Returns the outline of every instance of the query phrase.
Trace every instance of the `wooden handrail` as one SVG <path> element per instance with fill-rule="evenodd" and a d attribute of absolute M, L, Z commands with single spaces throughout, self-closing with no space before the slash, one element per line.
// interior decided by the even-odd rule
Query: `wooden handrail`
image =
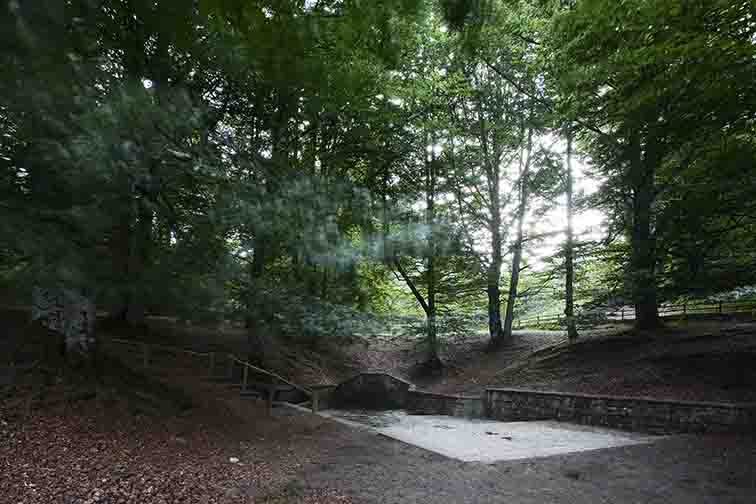
<path fill-rule="evenodd" d="M 239 364 L 257 372 L 268 376 L 288 385 L 312 398 L 313 392 L 302 386 L 298 385 L 275 373 L 256 366 L 246 361 L 242 360 L 234 354 L 228 353 L 230 359 Z M 137 346 L 144 345 L 171 351 L 178 353 L 185 353 L 200 356 L 212 356 L 216 352 L 201 352 L 165 345 L 135 340 L 128 340 L 115 338 L 108 340 L 112 342 Z"/>
<path fill-rule="evenodd" d="M 262 374 L 269 376 L 278 380 L 306 394 L 311 397 L 313 394 L 313 392 L 303 387 L 289 381 L 276 373 L 258 367 L 246 361 L 241 360 L 233 354 L 228 354 L 235 362 L 255 371 Z"/>
<path fill-rule="evenodd" d="M 124 344 L 138 345 L 147 344 L 152 347 L 175 352 L 176 353 L 185 353 L 193 355 L 202 356 L 208 356 L 212 352 L 200 352 L 182 348 L 159 344 L 153 343 L 147 343 L 143 341 L 133 340 L 128 340 L 113 338 L 108 341 Z"/>

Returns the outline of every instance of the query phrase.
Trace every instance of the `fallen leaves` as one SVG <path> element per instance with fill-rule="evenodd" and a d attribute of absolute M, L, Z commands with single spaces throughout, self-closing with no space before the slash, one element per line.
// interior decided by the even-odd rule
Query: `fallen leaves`
<path fill-rule="evenodd" d="M 276 460 L 259 457 L 249 460 L 245 454 L 258 447 L 262 453 L 262 443 L 281 443 L 275 439 L 260 440 L 258 436 L 241 438 L 239 432 L 244 428 L 232 429 L 229 418 L 207 409 L 188 416 L 161 417 L 133 415 L 114 406 L 103 411 L 96 401 L 80 401 L 74 411 L 60 407 L 39 409 L 28 417 L 8 408 L 8 403 L 0 404 L 0 504 L 174 504 L 225 504 L 258 502 L 253 496 L 264 494 L 263 490 L 295 477 L 299 465 L 289 453 L 276 452 Z M 320 491 L 314 494 L 306 493 L 289 502 L 324 503 L 348 503 L 338 492 Z M 260 423 L 275 420 L 261 418 Z"/>
<path fill-rule="evenodd" d="M 228 465 L 224 445 L 216 443 L 211 432 L 195 432 L 185 445 L 174 443 L 163 425 L 146 422 L 129 426 L 127 422 L 121 422 L 112 429 L 103 429 L 87 414 L 63 415 L 44 411 L 25 421 L 5 424 L 6 433 L 0 442 L 0 501 L 10 503 L 149 503 L 174 502 L 197 503 L 246 502 L 244 490 L 257 481 L 273 477 L 264 463 Z"/>

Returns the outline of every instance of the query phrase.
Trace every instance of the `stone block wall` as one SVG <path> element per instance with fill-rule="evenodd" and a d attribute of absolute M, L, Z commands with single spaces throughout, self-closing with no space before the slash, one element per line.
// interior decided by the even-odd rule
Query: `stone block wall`
<path fill-rule="evenodd" d="M 756 426 L 756 405 L 748 404 L 701 403 L 693 402 L 552 392 L 547 392 L 513 389 L 487 389 L 485 397 L 487 416 L 493 419 L 505 421 L 534 420 L 557 420 L 657 434 L 676 433 L 744 432 L 754 430 Z"/>
<path fill-rule="evenodd" d="M 319 393 L 319 408 L 405 409 L 411 414 L 442 415 L 471 418 L 487 418 L 504 421 L 555 420 L 656 434 L 685 433 L 756 432 L 756 404 L 736 404 L 695 402 L 526 390 L 520 389 L 487 389 L 482 397 L 438 394 L 416 390 L 411 383 L 384 373 L 363 373 L 337 386 L 326 386 Z"/>
<path fill-rule="evenodd" d="M 457 417 L 474 418 L 482 418 L 484 415 L 484 402 L 482 397 L 470 396 L 457 396 L 437 394 L 413 390 L 407 394 L 406 410 L 411 414 L 436 415 L 445 415 Z"/>

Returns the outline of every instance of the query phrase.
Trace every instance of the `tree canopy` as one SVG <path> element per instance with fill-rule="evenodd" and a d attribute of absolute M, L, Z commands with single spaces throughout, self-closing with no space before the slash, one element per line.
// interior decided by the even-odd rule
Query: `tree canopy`
<path fill-rule="evenodd" d="M 361 331 L 375 317 L 399 314 L 422 318 L 429 362 L 438 362 L 442 341 L 460 319 L 470 333 L 486 327 L 493 348 L 512 342 L 516 319 L 555 309 L 574 340 L 582 316 L 597 307 L 633 305 L 639 328 L 658 325 L 658 305 L 684 297 L 701 298 L 756 283 L 754 183 L 756 96 L 756 7 L 750 1 L 712 0 L 708 2 L 479 0 L 284 0 L 205 0 L 198 2 L 74 0 L 54 6 L 13 2 L 0 5 L 0 67 L 0 282 L 9 296 L 29 296 L 33 285 L 65 285 L 89 295 L 115 321 L 139 326 L 149 313 L 245 323 L 254 353 L 264 355 L 267 338 L 274 334 L 296 335 L 309 341 Z M 604 218 L 593 230 L 583 223 L 591 212 Z"/>

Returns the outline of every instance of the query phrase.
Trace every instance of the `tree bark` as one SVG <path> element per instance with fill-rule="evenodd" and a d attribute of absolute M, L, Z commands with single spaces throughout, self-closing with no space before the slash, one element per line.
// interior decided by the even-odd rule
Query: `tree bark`
<path fill-rule="evenodd" d="M 126 312 L 126 322 L 131 327 L 143 327 L 146 319 L 146 305 L 141 286 L 144 279 L 145 268 L 149 265 L 152 246 L 154 212 L 145 206 L 144 202 L 140 202 L 139 207 L 135 234 L 134 232 L 135 243 L 130 255 L 129 268 L 130 297 Z"/>
<path fill-rule="evenodd" d="M 250 361 L 260 364 L 264 364 L 266 360 L 267 338 L 266 315 L 267 311 L 265 307 L 256 306 L 256 303 L 265 303 L 265 300 L 260 298 L 255 289 L 260 286 L 260 281 L 263 277 L 265 260 L 265 248 L 262 242 L 256 244 L 252 261 L 249 270 L 249 284 L 247 294 L 247 311 L 245 319 L 245 327 L 247 331 L 248 351 L 248 357 Z"/>
<path fill-rule="evenodd" d="M 114 256 L 123 261 L 123 280 L 119 303 L 113 311 L 110 318 L 117 324 L 131 328 L 144 327 L 146 318 L 146 304 L 141 292 L 140 285 L 143 281 L 144 271 L 149 262 L 153 230 L 153 221 L 154 215 L 133 193 L 133 188 L 130 197 L 130 210 L 127 217 L 120 226 L 113 230 L 113 247 L 125 248 L 126 254 L 120 252 Z"/>
<path fill-rule="evenodd" d="M 501 339 L 502 343 L 512 341 L 512 330 L 514 314 L 514 306 L 517 299 L 520 269 L 524 237 L 523 226 L 524 228 L 524 219 L 527 212 L 527 205 L 529 194 L 528 186 L 531 160 L 532 144 L 532 129 L 528 129 L 527 138 L 527 143 L 525 149 L 525 158 L 520 175 L 520 198 L 517 219 L 517 233 L 514 248 L 509 286 L 502 338 Z"/>
<path fill-rule="evenodd" d="M 496 173 L 495 187 L 491 192 L 491 238 L 492 254 L 491 261 L 488 267 L 487 278 L 488 313 L 490 345 L 495 347 L 501 344 L 503 335 L 501 312 L 500 282 L 501 278 L 502 252 L 501 212 L 497 168 Z"/>
<path fill-rule="evenodd" d="M 435 136 L 431 134 L 431 153 L 426 158 L 426 224 L 428 228 L 427 241 L 427 304 L 427 322 L 428 364 L 432 367 L 438 367 L 440 363 L 436 319 L 436 279 L 435 270 L 436 248 L 434 232 L 435 220 L 436 162 L 433 147 Z"/>
<path fill-rule="evenodd" d="M 428 355 L 424 366 L 431 372 L 439 369 L 443 366 L 439 356 L 439 346 L 437 330 L 436 285 L 436 249 L 434 228 L 435 222 L 435 206 L 436 178 L 435 157 L 431 149 L 431 154 L 426 154 L 424 170 L 425 174 L 426 205 L 425 222 L 428 229 L 427 234 L 427 244 L 425 256 L 425 277 L 427 285 L 426 297 L 421 293 L 413 280 L 406 271 L 398 258 L 394 255 L 392 259 L 394 266 L 411 291 L 426 315 L 426 342 L 428 346 Z M 425 145 L 433 145 L 435 138 L 426 135 Z M 385 200 L 384 198 L 384 234 L 387 234 Z"/>
<path fill-rule="evenodd" d="M 567 134 L 566 173 L 566 203 L 567 221 L 565 255 L 565 308 L 564 312 L 566 318 L 568 341 L 575 342 L 578 336 L 574 314 L 574 241 L 573 218 L 573 185 L 572 162 L 573 133 L 571 127 L 568 127 Z"/>
<path fill-rule="evenodd" d="M 641 146 L 640 133 L 632 134 L 630 148 L 630 180 L 632 191 L 632 220 L 631 245 L 632 289 L 636 315 L 636 328 L 641 329 L 650 329 L 660 326 L 657 303 L 656 268 L 656 252 L 655 233 L 653 227 L 653 207 L 655 199 L 655 179 L 657 147 L 655 136 L 651 133 L 647 139 L 644 153 Z"/>
<path fill-rule="evenodd" d="M 254 305 L 258 298 L 254 290 L 259 286 L 265 270 L 265 264 L 278 250 L 275 238 L 267 229 L 254 229 L 254 254 L 250 272 L 250 282 L 248 296 L 248 311 L 245 322 L 248 336 L 249 358 L 252 362 L 265 363 L 267 350 L 269 346 L 269 307 L 265 306 L 259 307 Z M 268 195 L 275 195 L 279 189 L 274 182 L 288 169 L 288 124 L 290 115 L 288 102 L 289 96 L 288 91 L 278 89 L 276 98 L 277 106 L 271 127 L 271 167 L 272 173 L 264 173 L 264 184 Z"/>
<path fill-rule="evenodd" d="M 490 224 L 492 256 L 487 273 L 487 291 L 490 347 L 497 347 L 503 342 L 503 331 L 501 313 L 501 300 L 500 289 L 502 258 L 502 232 L 501 225 L 502 221 L 501 212 L 500 181 L 500 156 L 496 153 L 493 160 L 487 157 L 486 161 L 491 218 Z M 481 120 L 481 131 L 484 141 L 486 138 L 484 121 Z"/>

